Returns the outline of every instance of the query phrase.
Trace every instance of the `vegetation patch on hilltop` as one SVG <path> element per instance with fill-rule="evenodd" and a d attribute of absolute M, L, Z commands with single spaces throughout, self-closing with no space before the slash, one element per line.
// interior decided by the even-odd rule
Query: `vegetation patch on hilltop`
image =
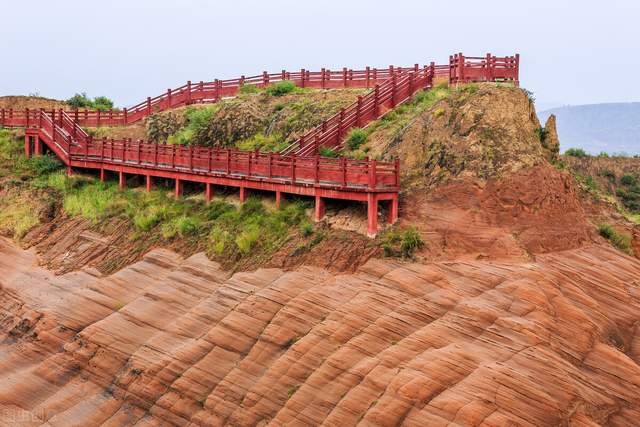
<path fill-rule="evenodd" d="M 245 150 L 279 151 L 307 131 L 354 102 L 363 90 L 323 90 L 290 88 L 285 81 L 262 90 L 252 86 L 243 87 L 237 97 L 206 106 L 196 105 L 155 114 L 146 119 L 147 135 L 149 140 L 161 143 L 229 148 L 233 147 Z"/>

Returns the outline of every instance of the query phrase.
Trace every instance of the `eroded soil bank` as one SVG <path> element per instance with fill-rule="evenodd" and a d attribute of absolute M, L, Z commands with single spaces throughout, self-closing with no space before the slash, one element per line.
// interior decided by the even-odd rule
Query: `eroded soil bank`
<path fill-rule="evenodd" d="M 154 250 L 136 263 L 106 278 L 89 269 L 57 276 L 38 266 L 35 252 L 20 250 L 6 240 L 0 240 L 0 406 L 1 424 L 48 425 L 400 425 L 504 425 L 512 422 L 518 425 L 634 425 L 640 417 L 640 262 L 611 248 L 595 245 L 536 256 L 535 261 L 457 261 L 422 264 L 371 260 L 353 274 L 336 275 L 319 268 L 303 267 L 294 271 L 267 269 L 230 275 L 200 253 L 185 259 L 167 250 Z"/>

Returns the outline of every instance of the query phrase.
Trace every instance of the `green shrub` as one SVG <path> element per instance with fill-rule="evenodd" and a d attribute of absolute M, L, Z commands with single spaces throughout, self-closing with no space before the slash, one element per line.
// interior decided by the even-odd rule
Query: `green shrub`
<path fill-rule="evenodd" d="M 161 222 L 162 216 L 159 210 L 153 210 L 149 212 L 141 212 L 137 214 L 133 217 L 133 222 L 136 229 L 143 231 L 148 231 L 154 227 Z"/>
<path fill-rule="evenodd" d="M 607 158 L 611 157 L 610 156 L 607 152 L 601 151 L 598 155 L 598 157 Z"/>
<path fill-rule="evenodd" d="M 404 233 L 402 237 L 401 246 L 401 252 L 404 257 L 411 257 L 414 251 L 423 247 L 424 246 L 424 242 L 415 227 L 409 227 Z"/>
<path fill-rule="evenodd" d="M 82 92 L 83 93 L 76 93 L 73 97 L 69 98 L 66 102 L 71 108 L 76 109 L 94 109 L 104 111 L 106 111 L 114 108 L 114 104 L 113 101 L 106 97 L 102 96 L 95 97 L 93 100 L 87 97 L 86 93 Z"/>
<path fill-rule="evenodd" d="M 307 237 L 313 234 L 314 228 L 312 224 L 308 222 L 306 222 L 301 225 L 300 230 L 303 237 Z"/>
<path fill-rule="evenodd" d="M 97 110 L 106 111 L 110 110 L 114 108 L 114 104 L 113 101 L 108 98 L 103 96 L 98 96 L 100 97 L 95 97 L 92 103 L 93 108 Z"/>
<path fill-rule="evenodd" d="M 410 227 L 402 231 L 395 229 L 391 230 L 384 234 L 381 244 L 385 256 L 390 257 L 396 257 L 411 258 L 416 250 L 424 247 L 424 242 L 419 233 L 415 227 Z"/>
<path fill-rule="evenodd" d="M 616 247 L 624 252 L 631 253 L 631 236 L 627 235 L 619 234 L 611 225 L 605 224 L 600 224 L 598 228 L 600 235 L 608 240 Z"/>
<path fill-rule="evenodd" d="M 319 148 L 319 152 L 320 156 L 326 157 L 335 158 L 339 157 L 339 153 L 335 150 L 327 147 L 322 146 Z"/>
<path fill-rule="evenodd" d="M 614 172 L 610 170 L 604 170 L 600 172 L 600 174 L 601 176 L 607 178 L 609 181 L 614 182 L 616 181 L 616 176 Z"/>
<path fill-rule="evenodd" d="M 253 84 L 244 84 L 239 87 L 238 92 L 241 94 L 253 94 L 258 93 L 262 90 L 259 87 Z"/>
<path fill-rule="evenodd" d="M 199 218 L 185 215 L 179 217 L 176 222 L 178 231 L 181 236 L 196 234 L 199 230 L 202 224 Z"/>
<path fill-rule="evenodd" d="M 566 156 L 577 157 L 589 157 L 589 156 L 585 151 L 584 149 L 578 148 L 570 148 L 565 151 L 564 155 Z"/>
<path fill-rule="evenodd" d="M 185 112 L 185 126 L 177 132 L 167 138 L 168 144 L 187 145 L 193 144 L 196 136 L 201 130 L 208 127 L 219 107 L 218 105 L 209 105 L 211 106 L 199 107 L 188 107 Z"/>
<path fill-rule="evenodd" d="M 297 87 L 293 81 L 284 80 L 286 81 L 281 81 L 273 84 L 269 86 L 265 89 L 266 93 L 273 96 L 282 96 L 289 93 L 296 91 Z"/>
<path fill-rule="evenodd" d="M 251 250 L 260 237 L 260 230 L 258 226 L 253 224 L 249 226 L 236 237 L 235 242 L 239 250 L 244 254 L 248 254 Z"/>
<path fill-rule="evenodd" d="M 363 129 L 359 128 L 352 128 L 346 140 L 346 144 L 349 149 L 354 150 L 358 149 L 359 147 L 367 142 L 368 136 L 367 132 Z"/>
<path fill-rule="evenodd" d="M 536 134 L 540 142 L 545 142 L 548 134 L 548 130 L 543 127 L 540 127 L 536 129 Z"/>
<path fill-rule="evenodd" d="M 257 149 L 263 152 L 280 152 L 289 145 L 280 134 L 271 134 L 267 136 L 260 132 L 254 135 L 250 138 L 237 143 L 236 147 L 241 150 L 248 151 L 253 151 Z"/>
<path fill-rule="evenodd" d="M 622 185 L 629 186 L 633 186 L 637 184 L 637 179 L 634 175 L 626 174 L 621 177 L 620 182 Z"/>
<path fill-rule="evenodd" d="M 176 236 L 184 237 L 195 234 L 202 228 L 202 221 L 198 218 L 194 216 L 189 216 L 185 214 L 175 218 L 170 221 L 163 224 L 162 229 L 162 236 L 166 239 L 170 239 Z"/>
<path fill-rule="evenodd" d="M 26 164 L 29 169 L 37 176 L 45 175 L 60 169 L 64 166 L 62 162 L 56 157 L 48 155 L 43 155 L 41 156 L 34 156 L 27 160 L 26 159 Z"/>

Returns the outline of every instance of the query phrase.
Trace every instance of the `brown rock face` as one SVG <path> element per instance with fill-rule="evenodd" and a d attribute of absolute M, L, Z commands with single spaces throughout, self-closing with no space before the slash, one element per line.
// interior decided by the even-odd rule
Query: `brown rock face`
<path fill-rule="evenodd" d="M 429 260 L 490 259 L 529 259 L 531 255 L 578 248 L 591 242 L 595 227 L 589 223 L 576 192 L 572 177 L 546 164 L 541 164 L 535 167 L 512 174 L 502 178 L 483 181 L 458 180 L 429 191 L 413 191 L 402 205 L 401 223 L 415 225 L 420 231 L 426 243 L 422 255 Z"/>
<path fill-rule="evenodd" d="M 184 260 L 171 252 L 156 250 L 142 261 L 108 277 L 97 277 L 81 271 L 57 277 L 35 266 L 35 256 L 0 241 L 0 424 L 10 424 L 20 416 L 23 425 L 211 425 L 508 425 L 633 425 L 640 417 L 640 262 L 610 249 L 598 246 L 539 256 L 535 262 L 457 261 L 422 265 L 372 260 L 355 274 L 334 276 L 321 269 L 303 268 L 292 273 L 270 268 L 229 276 L 200 254 Z"/>
<path fill-rule="evenodd" d="M 542 136 L 542 143 L 545 148 L 550 152 L 550 158 L 555 159 L 558 157 L 560 149 L 560 143 L 556 127 L 556 119 L 555 115 L 551 114 L 547 120 L 544 127 L 544 132 Z"/>

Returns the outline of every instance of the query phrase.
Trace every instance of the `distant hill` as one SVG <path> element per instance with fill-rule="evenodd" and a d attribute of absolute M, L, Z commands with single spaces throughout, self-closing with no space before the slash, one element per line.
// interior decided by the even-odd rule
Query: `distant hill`
<path fill-rule="evenodd" d="M 572 147 L 581 148 L 594 154 L 604 151 L 611 153 L 624 152 L 630 154 L 640 154 L 640 102 L 635 103 L 609 103 L 558 107 L 539 112 L 538 115 L 543 125 L 550 114 L 555 114 L 557 118 L 557 127 L 562 151 Z"/>

